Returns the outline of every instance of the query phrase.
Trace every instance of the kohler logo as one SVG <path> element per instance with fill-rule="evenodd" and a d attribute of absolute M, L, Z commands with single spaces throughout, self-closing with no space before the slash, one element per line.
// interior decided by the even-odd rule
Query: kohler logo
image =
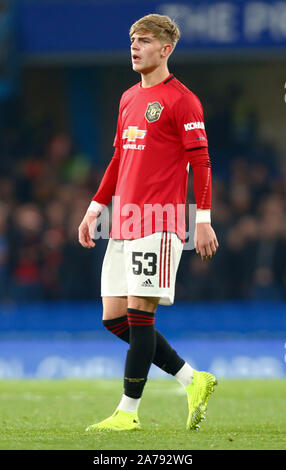
<path fill-rule="evenodd" d="M 205 129 L 205 126 L 203 122 L 189 122 L 191 123 L 184 124 L 185 130 L 187 131 L 197 129 Z"/>

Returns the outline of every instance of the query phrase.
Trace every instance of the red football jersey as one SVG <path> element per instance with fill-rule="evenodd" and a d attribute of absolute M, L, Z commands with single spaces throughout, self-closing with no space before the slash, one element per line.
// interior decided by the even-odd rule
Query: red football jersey
<path fill-rule="evenodd" d="M 203 109 L 198 97 L 171 74 L 168 78 L 153 87 L 143 88 L 140 82 L 123 93 L 120 103 L 117 130 L 114 142 L 114 146 L 120 150 L 120 157 L 113 210 L 113 216 L 111 238 L 128 239 L 139 238 L 158 231 L 168 231 L 176 233 L 184 241 L 186 231 L 185 222 L 185 208 L 187 192 L 188 170 L 188 163 L 186 150 L 208 146 L 204 123 Z"/>

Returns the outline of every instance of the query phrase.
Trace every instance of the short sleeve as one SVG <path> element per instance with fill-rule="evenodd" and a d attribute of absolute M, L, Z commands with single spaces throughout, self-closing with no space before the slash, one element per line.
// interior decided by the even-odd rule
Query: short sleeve
<path fill-rule="evenodd" d="M 208 147 L 208 142 L 205 128 L 203 108 L 199 99 L 192 92 L 184 95 L 174 104 L 174 117 L 179 134 L 183 145 L 186 150 L 201 147 Z"/>

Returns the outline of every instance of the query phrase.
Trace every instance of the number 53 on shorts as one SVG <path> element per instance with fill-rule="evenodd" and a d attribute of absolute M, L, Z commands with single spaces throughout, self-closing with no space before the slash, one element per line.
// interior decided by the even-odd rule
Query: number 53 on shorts
<path fill-rule="evenodd" d="M 158 232 L 151 235 L 141 238 L 133 240 L 124 240 L 110 239 L 108 245 L 105 255 L 102 268 L 101 291 L 101 296 L 126 296 L 131 295 L 143 297 L 160 297 L 159 304 L 166 305 L 171 305 L 174 301 L 175 285 L 176 275 L 180 260 L 183 248 L 183 243 L 175 233 L 165 232 Z"/>

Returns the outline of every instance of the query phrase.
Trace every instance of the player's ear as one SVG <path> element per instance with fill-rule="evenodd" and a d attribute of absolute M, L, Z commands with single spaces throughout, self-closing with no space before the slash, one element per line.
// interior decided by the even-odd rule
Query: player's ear
<path fill-rule="evenodd" d="M 169 56 L 172 51 L 172 49 L 173 49 L 171 44 L 165 44 L 162 49 L 161 51 L 161 55 L 164 57 L 165 57 Z"/>

